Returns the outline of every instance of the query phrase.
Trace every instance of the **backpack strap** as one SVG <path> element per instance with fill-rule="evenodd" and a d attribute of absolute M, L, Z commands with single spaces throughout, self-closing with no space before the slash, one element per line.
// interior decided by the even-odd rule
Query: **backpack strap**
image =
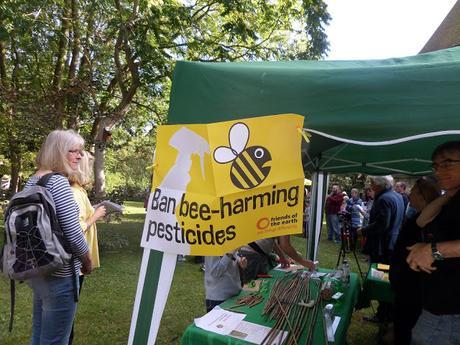
<path fill-rule="evenodd" d="M 264 252 L 256 242 L 252 242 L 248 243 L 249 246 L 258 253 L 263 256 L 267 256 L 268 258 L 268 254 Z"/>
<path fill-rule="evenodd" d="M 12 332 L 14 316 L 15 300 L 15 282 L 12 278 L 10 281 L 10 317 L 9 326 L 8 328 L 10 333 Z"/>
<path fill-rule="evenodd" d="M 51 177 L 55 175 L 59 175 L 63 176 L 61 174 L 54 172 L 50 173 L 49 173 L 42 176 L 40 178 L 36 184 L 39 186 L 45 187 Z"/>
<path fill-rule="evenodd" d="M 79 302 L 79 290 L 77 284 L 77 274 L 75 271 L 75 256 L 72 254 L 71 258 L 70 263 L 72 267 L 72 280 L 73 288 L 74 302 L 77 303 Z"/>
<path fill-rule="evenodd" d="M 272 267 L 276 266 L 276 264 L 270 255 L 264 252 L 256 242 L 252 242 L 248 243 L 248 245 L 259 254 L 267 259 L 268 264 Z"/>

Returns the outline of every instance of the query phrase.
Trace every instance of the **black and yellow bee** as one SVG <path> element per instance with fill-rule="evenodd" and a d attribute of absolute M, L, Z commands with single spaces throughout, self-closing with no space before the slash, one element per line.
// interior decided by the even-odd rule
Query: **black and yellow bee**
<path fill-rule="evenodd" d="M 266 164 L 272 160 L 270 152 L 265 148 L 261 146 L 253 146 L 246 148 L 249 138 L 249 128 L 243 123 L 236 123 L 230 128 L 229 135 L 229 147 L 225 146 L 217 147 L 214 151 L 214 160 L 219 163 L 224 164 L 231 162 L 230 176 L 233 183 L 237 188 L 244 189 L 251 189 L 261 184 L 266 179 L 272 167 Z"/>

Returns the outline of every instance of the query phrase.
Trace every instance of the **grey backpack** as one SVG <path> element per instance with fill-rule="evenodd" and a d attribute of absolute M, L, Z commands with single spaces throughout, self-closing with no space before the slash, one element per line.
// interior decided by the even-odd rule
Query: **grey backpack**
<path fill-rule="evenodd" d="M 5 234 L 4 245 L 0 262 L 3 273 L 8 278 L 20 281 L 39 276 L 47 276 L 61 268 L 67 263 L 71 262 L 71 251 L 57 220 L 55 207 L 51 193 L 45 188 L 46 184 L 55 173 L 51 173 L 41 177 L 37 184 L 26 189 L 14 195 L 7 206 L 4 216 Z"/>
<path fill-rule="evenodd" d="M 3 248 L 0 254 L 0 268 L 5 276 L 10 278 L 11 305 L 9 331 L 12 331 L 15 302 L 15 280 L 21 281 L 36 277 L 47 276 L 58 270 L 68 263 L 73 265 L 74 257 L 70 254 L 71 250 L 57 219 L 55 205 L 51 194 L 45 187 L 50 178 L 58 173 L 51 173 L 42 176 L 36 184 L 14 195 L 8 204 L 4 214 L 5 234 Z M 75 272 L 73 270 L 74 300 L 78 302 L 78 297 Z"/>

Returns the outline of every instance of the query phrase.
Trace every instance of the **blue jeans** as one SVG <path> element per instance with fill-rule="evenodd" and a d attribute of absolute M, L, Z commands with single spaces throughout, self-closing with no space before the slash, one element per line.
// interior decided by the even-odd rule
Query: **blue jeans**
<path fill-rule="evenodd" d="M 340 229 L 339 218 L 337 214 L 326 214 L 326 220 L 328 231 L 328 240 L 332 240 L 335 239 L 335 241 L 340 241 L 341 236 L 340 235 Z"/>
<path fill-rule="evenodd" d="M 415 326 L 412 331 L 412 345 L 430 345 L 434 344 L 439 345 L 449 345 L 460 344 L 460 314 L 450 315 L 436 315 L 423 310 Z"/>
<path fill-rule="evenodd" d="M 64 345 L 68 344 L 70 334 L 74 318 L 76 312 L 77 304 L 74 300 L 74 289 L 72 277 L 56 277 L 50 276 L 30 279 L 28 282 L 33 291 L 33 317 L 32 338 L 31 345 Z"/>

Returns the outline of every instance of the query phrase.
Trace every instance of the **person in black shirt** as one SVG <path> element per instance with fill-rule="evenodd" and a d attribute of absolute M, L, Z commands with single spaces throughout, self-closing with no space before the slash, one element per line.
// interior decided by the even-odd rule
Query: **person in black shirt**
<path fill-rule="evenodd" d="M 389 279 L 394 293 L 393 325 L 394 335 L 394 345 L 409 345 L 411 342 L 411 332 L 417 321 L 422 309 L 421 283 L 420 278 L 421 273 L 411 270 L 406 261 L 408 253 L 407 247 L 421 241 L 422 235 L 422 229 L 416 222 L 422 210 L 431 202 L 440 196 L 440 191 L 434 181 L 424 178 L 420 178 L 415 183 L 410 192 L 409 198 L 412 206 L 416 211 L 413 217 L 408 217 L 403 225 L 398 237 L 391 260 Z"/>
<path fill-rule="evenodd" d="M 422 271 L 422 296 L 423 310 L 412 332 L 412 344 L 416 345 L 433 344 L 447 345 L 460 343 L 460 299 L 457 294 L 460 284 L 460 259 L 458 251 L 458 243 L 460 239 L 460 141 L 451 141 L 437 147 L 432 155 L 433 169 L 438 179 L 439 185 L 447 193 L 441 198 L 444 202 L 440 206 L 437 215 L 424 228 L 424 243 L 418 243 L 408 248 L 410 252 L 407 259 L 408 263 L 413 270 Z"/>

